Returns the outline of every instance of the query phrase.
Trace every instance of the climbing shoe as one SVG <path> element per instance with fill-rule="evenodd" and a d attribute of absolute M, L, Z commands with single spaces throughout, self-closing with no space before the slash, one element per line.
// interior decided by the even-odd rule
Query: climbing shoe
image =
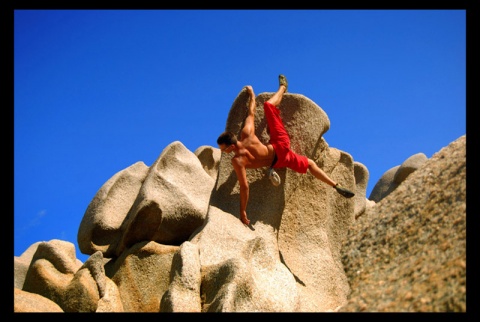
<path fill-rule="evenodd" d="M 354 196 L 355 194 L 347 189 L 343 187 L 336 184 L 335 188 L 338 193 L 347 198 L 350 198 Z"/>
<path fill-rule="evenodd" d="M 280 185 L 281 181 L 281 180 L 279 176 L 273 168 L 269 168 L 268 175 L 269 178 L 271 182 L 274 186 L 276 186 Z"/>
<path fill-rule="evenodd" d="M 288 88 L 288 83 L 286 77 L 284 75 L 280 74 L 279 77 L 279 85 L 284 85 L 286 88 L 285 92 L 287 92 Z"/>

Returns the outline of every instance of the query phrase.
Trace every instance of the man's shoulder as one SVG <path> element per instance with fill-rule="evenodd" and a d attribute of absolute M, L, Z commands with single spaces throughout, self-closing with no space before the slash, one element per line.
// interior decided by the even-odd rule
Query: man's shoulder
<path fill-rule="evenodd" d="M 242 169 L 246 169 L 246 157 L 241 155 L 236 155 L 232 157 L 231 162 L 233 166 L 233 167 L 236 172 Z"/>

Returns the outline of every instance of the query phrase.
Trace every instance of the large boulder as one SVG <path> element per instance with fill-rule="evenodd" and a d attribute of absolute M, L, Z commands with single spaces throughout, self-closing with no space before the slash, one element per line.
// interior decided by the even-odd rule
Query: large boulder
<path fill-rule="evenodd" d="M 198 234 L 191 241 L 199 246 L 202 267 L 214 267 L 212 274 L 218 280 L 220 272 L 228 275 L 221 280 L 233 285 L 226 287 L 221 300 L 214 294 L 208 294 L 213 289 L 203 288 L 205 299 L 215 299 L 215 304 L 211 303 L 203 310 L 238 311 L 322 311 L 333 310 L 344 303 L 350 290 L 340 262 L 340 249 L 348 228 L 354 221 L 354 201 L 341 196 L 332 188 L 309 174 L 303 175 L 288 169 L 277 170 L 283 183 L 275 188 L 265 175 L 265 169 L 247 169 L 247 175 L 250 185 L 250 197 L 247 211 L 252 227 L 245 227 L 239 219 L 239 185 L 228 154 L 221 157 L 216 186 L 212 193 L 209 211 L 205 223 Z M 287 131 L 292 141 L 291 147 L 295 152 L 306 155 L 316 161 L 330 177 L 355 191 L 354 161 L 349 154 L 329 147 L 321 136 L 329 129 L 330 123 L 324 111 L 304 95 L 287 93 L 279 107 Z M 242 90 L 234 102 L 228 116 L 226 129 L 238 134 L 242 127 L 246 114 L 247 92 Z M 257 135 L 263 143 L 268 143 L 269 137 L 262 105 L 273 93 L 261 93 L 256 98 L 257 107 L 255 122 Z M 282 300 L 268 301 L 272 294 L 282 295 Z M 264 280 L 269 289 L 265 289 L 259 282 Z M 264 265 L 256 268 L 257 263 Z"/>
<path fill-rule="evenodd" d="M 165 148 L 159 157 L 150 168 L 137 196 L 122 225 L 123 234 L 115 250 L 115 255 L 119 256 L 124 250 L 139 242 L 146 241 L 154 241 L 161 244 L 178 245 L 186 241 L 195 229 L 202 225 L 207 213 L 209 199 L 215 180 L 206 172 L 197 156 L 186 148 L 181 142 L 175 141 Z"/>
<path fill-rule="evenodd" d="M 378 202 L 387 196 L 393 191 L 412 173 L 422 166 L 424 162 L 428 159 L 424 153 L 418 153 L 413 155 L 408 158 L 400 165 L 395 166 L 386 171 L 381 177 L 375 185 L 368 199 L 375 202 Z"/>
<path fill-rule="evenodd" d="M 122 225 L 144 182 L 148 172 L 148 168 L 144 163 L 140 161 L 115 174 L 106 182 L 102 186 L 95 195 L 86 210 L 79 227 L 77 238 L 79 248 L 82 253 L 91 255 L 97 251 L 102 251 L 103 255 L 108 258 L 113 257 L 115 248 L 123 234 Z"/>
<path fill-rule="evenodd" d="M 466 312 L 466 136 L 462 136 L 435 154 L 412 173 L 392 192 L 364 214 L 349 231 L 342 253 L 342 260 L 352 291 L 346 304 L 338 311 L 345 312 Z"/>

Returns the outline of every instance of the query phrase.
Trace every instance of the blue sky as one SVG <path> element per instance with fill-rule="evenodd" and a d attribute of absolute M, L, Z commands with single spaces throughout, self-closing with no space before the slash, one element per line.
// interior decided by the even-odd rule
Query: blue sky
<path fill-rule="evenodd" d="M 14 255 L 19 256 L 34 242 L 60 239 L 74 243 L 80 260 L 84 262 L 89 256 L 80 253 L 77 243 L 78 228 L 88 205 L 102 185 L 116 173 L 139 161 L 150 167 L 169 143 L 180 141 L 192 152 L 202 145 L 216 146 L 216 139 L 223 130 L 232 103 L 244 85 L 252 85 L 256 94 L 275 91 L 278 85 L 278 74 L 285 74 L 289 82 L 289 92 L 305 95 L 321 107 L 330 119 L 330 130 L 323 136 L 330 147 L 345 151 L 369 169 L 367 197 L 383 173 L 417 153 L 423 153 L 428 157 L 466 133 L 466 10 L 14 10 Z"/>

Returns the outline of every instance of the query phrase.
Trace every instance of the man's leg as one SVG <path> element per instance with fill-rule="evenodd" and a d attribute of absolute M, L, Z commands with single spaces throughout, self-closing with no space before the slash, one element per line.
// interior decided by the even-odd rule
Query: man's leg
<path fill-rule="evenodd" d="M 339 185 L 328 176 L 322 169 L 318 167 L 314 161 L 310 159 L 308 159 L 308 169 L 310 170 L 311 174 L 315 176 L 318 179 L 326 183 L 336 189 L 337 192 L 343 196 L 347 198 L 352 198 L 355 194 L 349 190 Z"/>
<path fill-rule="evenodd" d="M 284 93 L 287 92 L 288 83 L 286 77 L 283 75 L 279 75 L 279 87 L 277 91 L 268 101 L 270 103 L 277 107 L 280 105 Z"/>
<path fill-rule="evenodd" d="M 337 183 L 334 181 L 319 167 L 317 165 L 312 159 L 308 159 L 308 168 L 310 171 L 310 173 L 318 179 L 333 187 L 335 187 Z"/>

